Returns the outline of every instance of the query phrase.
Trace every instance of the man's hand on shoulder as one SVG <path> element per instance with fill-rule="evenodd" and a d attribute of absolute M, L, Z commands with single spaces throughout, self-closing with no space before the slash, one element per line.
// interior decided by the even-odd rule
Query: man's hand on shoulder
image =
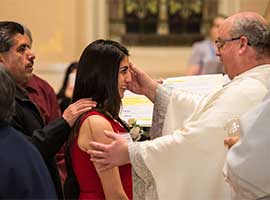
<path fill-rule="evenodd" d="M 85 112 L 90 110 L 94 107 L 96 107 L 96 102 L 91 100 L 88 98 L 83 98 L 85 99 L 81 99 L 72 104 L 69 105 L 67 109 L 66 108 L 62 116 L 66 121 L 69 125 L 71 127 L 72 127 L 79 116 Z"/>

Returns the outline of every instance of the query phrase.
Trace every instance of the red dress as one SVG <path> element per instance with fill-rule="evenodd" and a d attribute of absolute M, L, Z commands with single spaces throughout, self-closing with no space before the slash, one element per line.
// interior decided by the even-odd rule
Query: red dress
<path fill-rule="evenodd" d="M 80 192 L 79 199 L 98 200 L 105 199 L 105 197 L 100 179 L 93 164 L 90 160 L 90 156 L 79 148 L 77 144 L 77 137 L 74 143 L 73 143 L 71 152 L 72 162 L 73 169 L 77 179 L 80 186 Z M 124 190 L 130 200 L 132 199 L 132 179 L 131 166 L 129 163 L 128 165 L 120 166 L 119 169 L 121 180 Z M 127 130 L 119 124 L 119 123 L 108 118 L 102 114 L 96 111 L 89 111 L 82 117 L 81 124 L 82 124 L 84 120 L 88 117 L 92 115 L 97 115 L 101 116 L 107 120 L 111 125 L 114 131 L 115 132 L 119 133 L 123 132 L 127 132 Z"/>

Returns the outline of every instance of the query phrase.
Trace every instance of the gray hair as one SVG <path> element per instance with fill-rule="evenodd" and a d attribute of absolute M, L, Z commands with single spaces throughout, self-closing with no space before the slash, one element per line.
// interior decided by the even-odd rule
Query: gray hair
<path fill-rule="evenodd" d="M 262 55 L 266 55 L 269 56 L 270 54 L 270 29 L 269 24 L 267 24 L 258 18 L 246 16 L 247 17 L 241 17 L 236 19 L 232 25 L 231 32 L 230 31 L 231 37 L 235 37 L 246 36 L 248 39 L 249 45 L 253 47 L 256 51 L 258 56 Z"/>
<path fill-rule="evenodd" d="M 9 51 L 9 50 L 14 44 L 14 36 L 19 33 L 23 35 L 24 33 L 24 29 L 22 25 L 16 22 L 8 21 L 0 21 L 0 53 Z"/>
<path fill-rule="evenodd" d="M 0 107 L 0 122 L 10 122 L 15 112 L 15 94 L 16 88 L 14 80 L 12 78 L 5 69 L 5 67 L 0 63 Z"/>
<path fill-rule="evenodd" d="M 31 46 L 33 42 L 32 34 L 30 30 L 27 26 L 23 25 L 25 34 L 29 37 L 30 42 Z"/>

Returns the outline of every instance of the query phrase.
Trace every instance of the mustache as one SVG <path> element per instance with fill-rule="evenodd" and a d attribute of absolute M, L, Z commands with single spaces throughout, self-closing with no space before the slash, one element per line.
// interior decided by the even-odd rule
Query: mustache
<path fill-rule="evenodd" d="M 26 65 L 32 67 L 34 64 L 34 60 L 30 60 L 28 64 Z"/>

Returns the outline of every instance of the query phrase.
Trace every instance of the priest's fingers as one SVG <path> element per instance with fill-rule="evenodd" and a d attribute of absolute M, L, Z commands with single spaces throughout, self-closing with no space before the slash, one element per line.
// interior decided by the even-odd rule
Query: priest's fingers
<path fill-rule="evenodd" d="M 155 79 L 156 82 L 160 84 L 163 84 L 164 80 L 163 78 L 158 78 L 160 79 Z"/>
<path fill-rule="evenodd" d="M 224 145 L 229 148 L 227 149 L 230 149 L 234 144 L 238 142 L 239 138 L 240 137 L 236 136 L 234 137 L 228 137 L 224 139 Z"/>
<path fill-rule="evenodd" d="M 114 167 L 116 167 L 110 164 L 102 164 L 95 162 L 95 164 L 97 171 L 102 172 L 112 168 Z"/>
<path fill-rule="evenodd" d="M 98 160 L 99 159 L 106 158 L 106 154 L 105 153 L 101 151 L 91 150 L 87 150 L 87 153 L 90 154 L 92 162 L 93 161 L 95 161 L 92 159 Z"/>
<path fill-rule="evenodd" d="M 129 66 L 130 68 L 129 69 L 131 73 L 132 74 L 136 76 L 136 71 L 140 70 L 134 66 L 133 63 L 130 62 Z"/>
<path fill-rule="evenodd" d="M 91 156 L 90 160 L 95 163 L 95 166 L 97 170 L 101 172 L 101 171 L 105 171 L 114 167 L 115 167 L 114 165 L 108 162 L 106 158 L 103 158 L 103 154 L 97 151 L 92 150 L 88 150 L 88 154 L 89 152 Z"/>
<path fill-rule="evenodd" d="M 115 165 L 112 164 L 108 162 L 106 158 L 103 158 L 91 157 L 90 161 L 91 160 L 93 162 L 94 162 L 99 165 L 99 168 L 103 167 L 101 168 L 107 168 L 105 169 L 110 168 L 111 168 L 115 166 Z"/>
<path fill-rule="evenodd" d="M 105 144 L 100 143 L 92 141 L 88 144 L 93 148 L 93 149 L 101 152 L 105 152 L 107 148 Z M 91 151 L 93 150 L 89 150 L 87 151 Z"/>
<path fill-rule="evenodd" d="M 113 139 L 114 140 L 119 140 L 120 139 L 121 141 L 122 137 L 118 134 L 110 131 L 104 130 L 105 135 L 109 138 Z"/>

